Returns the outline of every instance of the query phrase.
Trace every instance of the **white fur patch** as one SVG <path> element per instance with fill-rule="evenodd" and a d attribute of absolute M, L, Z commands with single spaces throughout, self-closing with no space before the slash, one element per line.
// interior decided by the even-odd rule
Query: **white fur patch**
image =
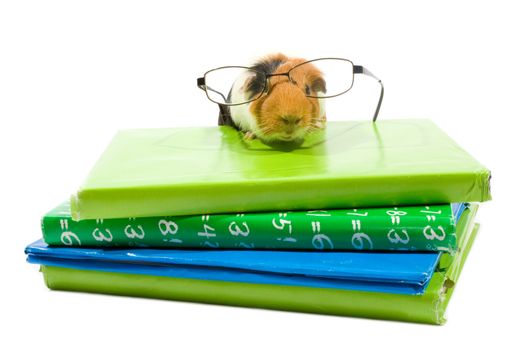
<path fill-rule="evenodd" d="M 320 111 L 318 116 L 319 118 L 324 116 L 326 114 L 325 103 L 325 99 L 323 98 L 318 98 L 319 106 L 319 111 Z M 324 94 L 320 92 L 317 93 L 318 97 L 323 96 Z"/>
<path fill-rule="evenodd" d="M 235 106 L 230 106 L 230 110 L 231 116 L 233 120 L 242 130 L 247 131 L 252 131 L 256 134 L 259 129 L 257 125 L 255 116 L 249 110 L 250 106 L 249 102 L 244 104 Z M 246 73 L 238 77 L 232 88 L 231 99 L 231 103 L 241 103 L 247 100 L 247 97 L 244 88 L 245 81 L 250 77 L 249 73 Z"/>

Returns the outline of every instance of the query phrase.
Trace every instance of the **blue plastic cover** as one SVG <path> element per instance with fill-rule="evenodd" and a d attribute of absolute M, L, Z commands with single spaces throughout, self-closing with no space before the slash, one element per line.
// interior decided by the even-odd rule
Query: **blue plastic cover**
<path fill-rule="evenodd" d="M 49 247 L 41 239 L 26 248 L 29 263 L 72 268 L 174 277 L 239 282 L 289 285 L 357 290 L 404 294 L 422 294 L 431 277 L 440 257 L 440 253 L 348 252 L 312 252 L 209 250 L 124 249 L 77 248 Z"/>
<path fill-rule="evenodd" d="M 458 222 L 461 216 L 465 209 L 469 207 L 469 203 L 463 203 L 452 203 L 451 206 L 453 215 L 455 219 L 455 222 Z"/>

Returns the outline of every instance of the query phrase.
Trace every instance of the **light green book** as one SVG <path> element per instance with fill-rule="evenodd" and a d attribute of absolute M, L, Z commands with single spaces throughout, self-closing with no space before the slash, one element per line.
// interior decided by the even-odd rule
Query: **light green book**
<path fill-rule="evenodd" d="M 228 126 L 160 129 L 126 130 L 117 134 L 70 202 L 73 220 L 226 213 L 291 210 L 301 210 L 432 204 L 460 202 L 482 202 L 490 199 L 489 181 L 490 172 L 461 148 L 429 120 L 408 119 L 373 122 L 330 122 L 326 129 L 310 135 L 301 146 L 265 145 L 258 140 L 246 141 L 240 133 Z"/>

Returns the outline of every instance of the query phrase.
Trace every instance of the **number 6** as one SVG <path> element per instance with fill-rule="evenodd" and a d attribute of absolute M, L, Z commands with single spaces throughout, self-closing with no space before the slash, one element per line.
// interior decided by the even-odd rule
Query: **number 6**
<path fill-rule="evenodd" d="M 352 237 L 351 242 L 354 248 L 360 250 L 364 249 L 364 240 L 367 241 L 370 247 L 369 249 L 373 249 L 373 244 L 370 238 L 367 234 L 363 233 L 355 233 Z"/>
<path fill-rule="evenodd" d="M 81 243 L 81 241 L 80 240 L 76 234 L 70 231 L 66 231 L 62 233 L 61 237 L 61 241 L 64 245 L 68 246 L 72 246 L 74 242 L 73 241 L 74 238 L 80 247 Z"/>

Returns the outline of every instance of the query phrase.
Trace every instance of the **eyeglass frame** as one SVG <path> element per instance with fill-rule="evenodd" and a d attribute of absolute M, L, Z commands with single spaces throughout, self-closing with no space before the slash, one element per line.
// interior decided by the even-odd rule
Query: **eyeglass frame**
<path fill-rule="evenodd" d="M 353 67 L 353 77 L 351 85 L 348 89 L 338 94 L 329 96 L 313 96 L 305 94 L 306 98 L 316 98 L 321 99 L 337 97 L 346 93 L 351 90 L 354 85 L 354 74 L 363 74 L 371 77 L 377 80 L 381 87 L 380 94 L 376 109 L 373 118 L 373 122 L 376 121 L 382 104 L 384 93 L 384 87 L 382 81 L 363 66 L 359 65 L 355 65 L 352 61 L 344 58 L 327 57 L 325 58 L 319 58 L 303 62 L 291 68 L 285 73 L 274 73 L 270 74 L 254 68 L 243 66 L 224 66 L 212 69 L 204 73 L 203 77 L 197 78 L 197 86 L 206 93 L 205 94 L 210 101 L 219 105 L 221 110 L 221 106 L 226 107 L 236 106 L 246 104 L 254 101 L 260 98 L 269 91 L 269 78 L 277 76 L 286 76 L 291 83 L 295 84 L 295 82 L 290 76 L 290 72 L 303 65 L 322 60 L 339 60 L 349 62 Z M 225 68 L 240 68 L 256 72 L 265 76 L 265 85 L 261 92 L 254 98 L 244 102 L 232 104 L 230 103 L 220 103 L 211 99 L 208 93 L 208 89 L 222 96 L 225 101 L 227 100 L 222 93 L 211 88 L 206 85 L 206 74 Z"/>

